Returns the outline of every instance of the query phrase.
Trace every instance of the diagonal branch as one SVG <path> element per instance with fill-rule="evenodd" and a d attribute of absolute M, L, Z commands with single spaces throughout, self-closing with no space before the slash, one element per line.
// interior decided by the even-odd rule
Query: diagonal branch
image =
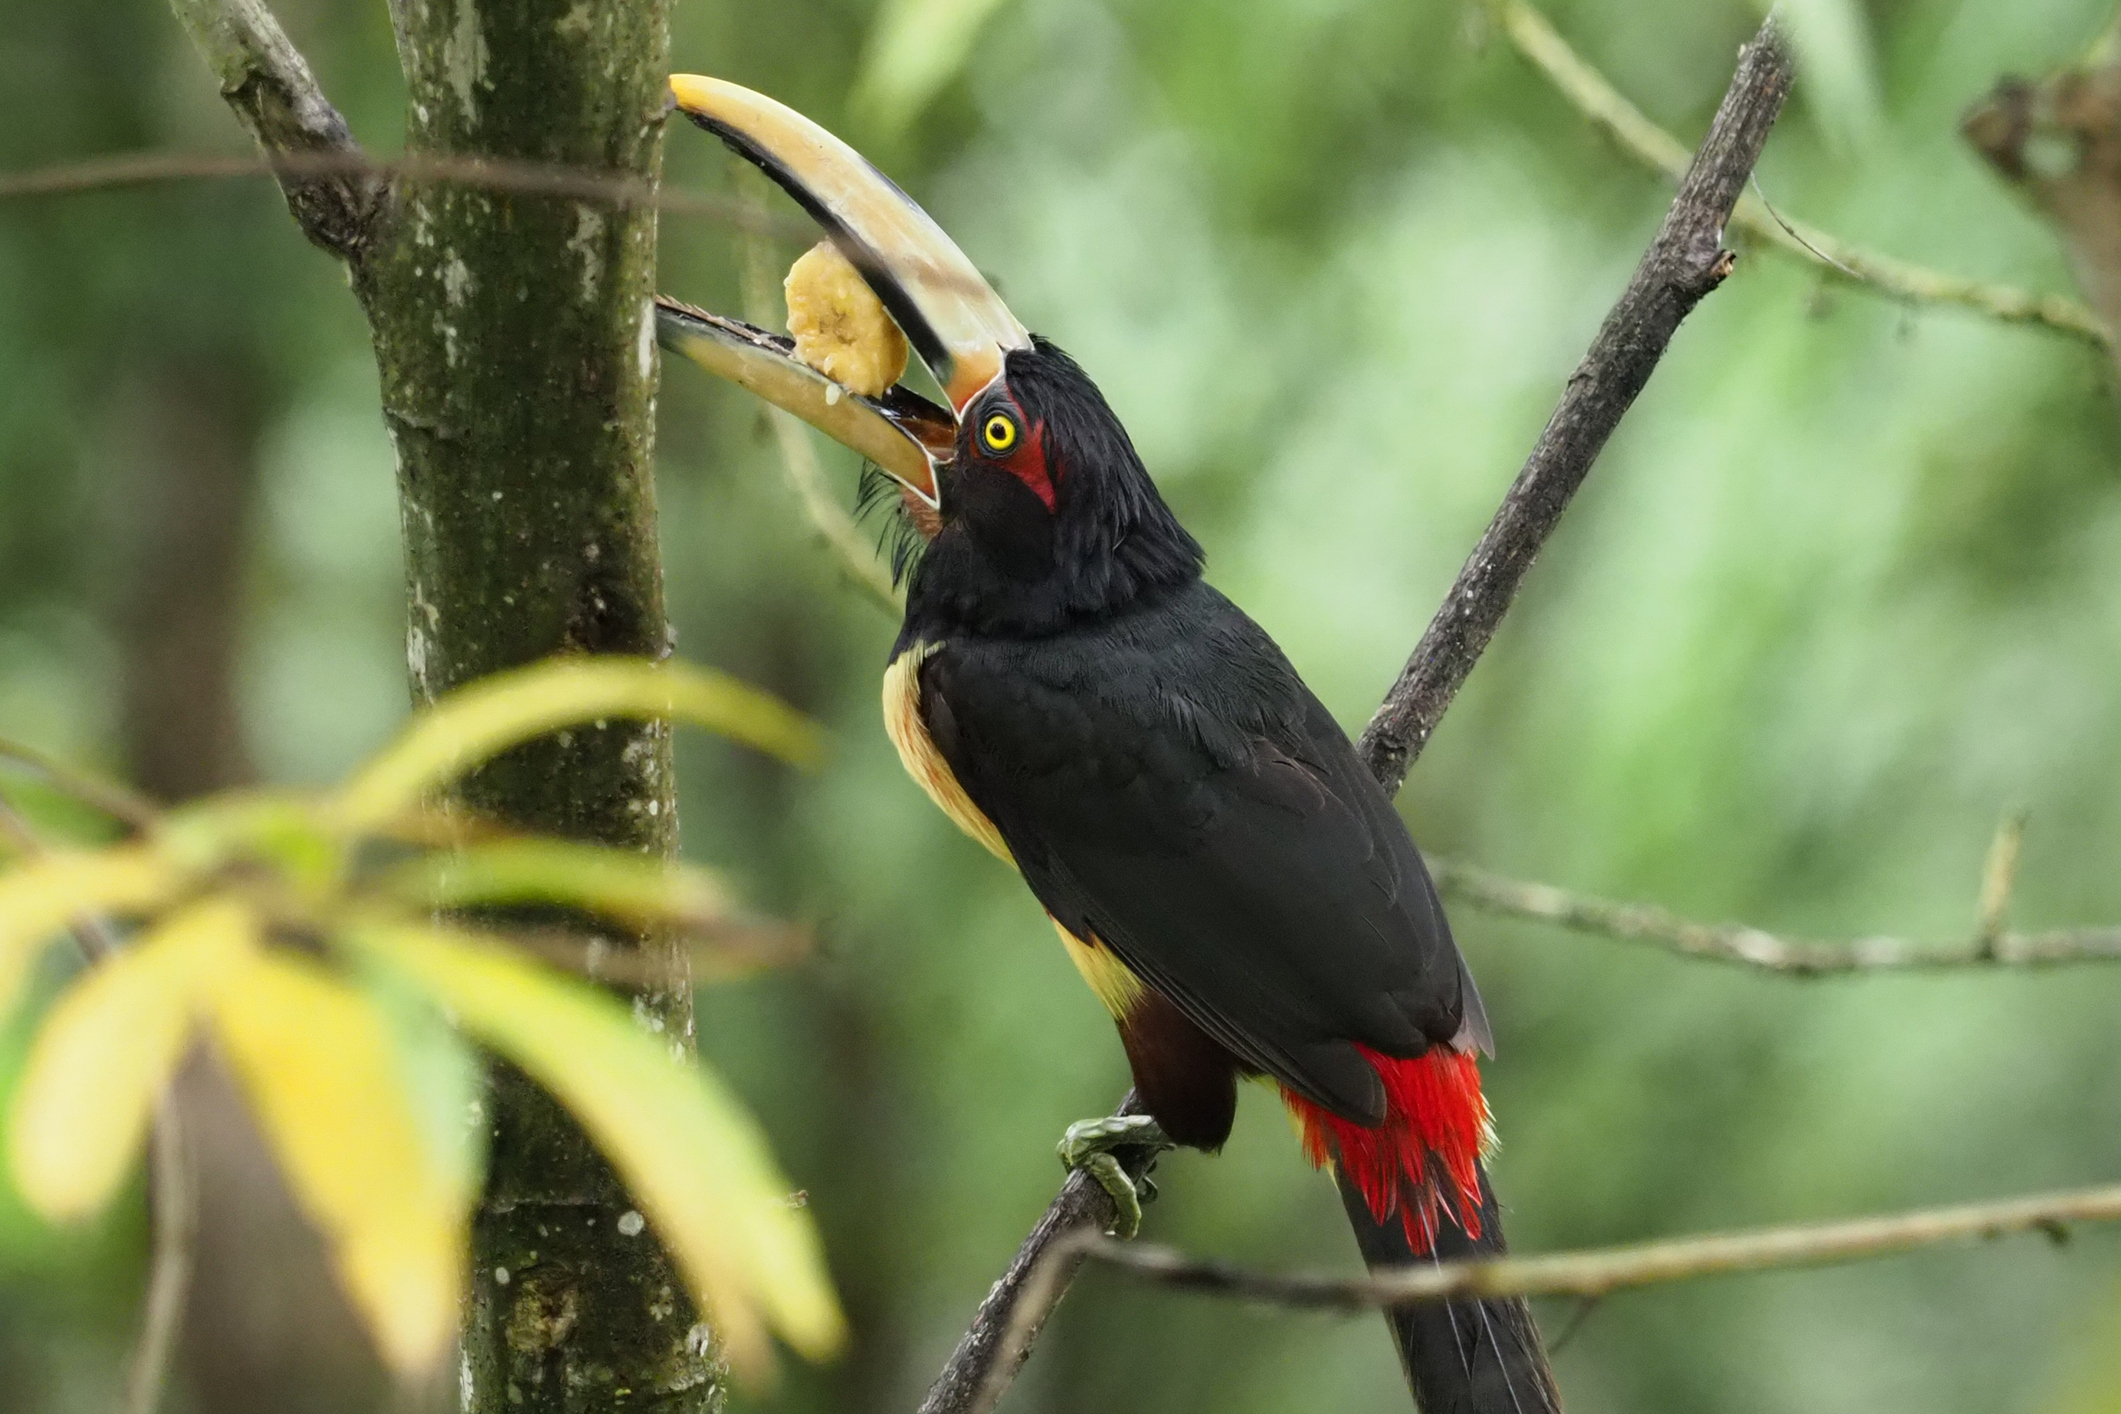
<path fill-rule="evenodd" d="M 1121 1243 L 1094 1232 L 1077 1232 L 1056 1247 L 1050 1259 L 1096 1260 L 1157 1284 L 1296 1308 L 1353 1311 L 1442 1299 L 1571 1296 L 1595 1298 L 1620 1290 L 1717 1275 L 1826 1265 L 1894 1255 L 1925 1247 L 2032 1232 L 2064 1240 L 2069 1222 L 2121 1221 L 2121 1186 L 2106 1186 L 1825 1223 L 1801 1224 L 1540 1256 L 1455 1262 L 1355 1276 L 1260 1273 L 1186 1256 L 1169 1248 Z"/>
<path fill-rule="evenodd" d="M 1658 234 L 1568 385 L 1556 413 L 1405 669 L 1358 745 L 1387 791 L 1395 791 L 1505 613 L 1533 559 L 1620 418 L 1647 380 L 1683 317 L 1729 273 L 1733 257 L 1719 244 L 1723 226 L 1748 179 L 1792 81 L 1792 67 L 1777 24 L 1771 17 L 1742 53 L 1731 86 Z M 921 1414 L 965 1414 L 990 1407 L 1021 1367 L 1038 1328 L 1080 1265 L 1080 1254 L 1053 1253 L 1070 1234 L 1102 1232 L 1113 1220 L 1112 1202 L 1095 1183 L 1076 1173 L 1023 1244 L 1001 1282 L 992 1290 L 921 1406 Z"/>
<path fill-rule="evenodd" d="M 308 66 L 262 0 L 171 0 L 178 18 L 219 80 L 222 94 L 267 156 L 334 154 L 359 155 L 359 149 L 344 119 L 324 95 Z M 324 250 L 349 261 L 359 255 L 384 190 L 381 180 L 361 172 L 299 177 L 282 171 L 281 184 L 292 215 L 305 235 Z"/>
<path fill-rule="evenodd" d="M 1616 901 L 1538 883 L 1505 878 L 1467 864 L 1431 857 L 1428 862 L 1441 892 L 1454 901 L 1486 912 L 1628 941 L 1647 943 L 1685 956 L 1732 963 L 1798 976 L 1989 967 L 2047 967 L 2121 959 L 2121 928 L 2087 928 L 2029 933 L 1999 930 L 1953 946 L 1928 945 L 1897 937 L 1877 936 L 1834 942 L 1789 938 L 1744 924 L 1707 923 L 1686 919 L 1654 905 Z"/>
<path fill-rule="evenodd" d="M 1730 224 L 1785 254 L 1817 266 L 1822 273 L 1910 305 L 1956 305 L 1997 321 L 2040 326 L 2109 350 L 2114 339 L 2105 321 L 2086 307 L 2061 296 L 2042 295 L 1944 273 L 1858 247 L 1807 223 L 1783 220 L 1756 196 L 1739 200 Z M 1677 139 L 1653 122 L 1575 51 L 1528 0 L 1488 0 L 1491 15 L 1517 50 L 1549 79 L 1564 98 L 1638 161 L 1676 180 L 1686 169 L 1687 152 Z"/>

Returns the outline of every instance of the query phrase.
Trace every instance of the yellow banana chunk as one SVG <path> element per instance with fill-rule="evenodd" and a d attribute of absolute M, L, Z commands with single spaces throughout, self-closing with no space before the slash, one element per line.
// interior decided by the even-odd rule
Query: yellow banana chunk
<path fill-rule="evenodd" d="M 905 338 L 854 266 L 827 240 L 802 255 L 791 268 L 784 283 L 789 328 L 798 360 L 857 394 L 873 398 L 893 385 L 905 371 L 909 349 Z"/>

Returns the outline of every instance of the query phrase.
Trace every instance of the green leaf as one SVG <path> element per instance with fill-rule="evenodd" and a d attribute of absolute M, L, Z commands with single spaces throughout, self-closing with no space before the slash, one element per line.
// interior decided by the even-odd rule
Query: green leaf
<path fill-rule="evenodd" d="M 787 1202 L 788 1189 L 754 1121 L 713 1076 L 686 1060 L 673 1040 L 659 1039 L 637 1025 L 622 1002 L 595 987 L 526 961 L 509 950 L 469 935 L 425 927 L 377 927 L 348 934 L 345 943 L 406 973 L 471 1034 L 534 1078 L 570 1110 L 612 1163 L 672 1254 L 739 1371 L 757 1377 L 771 1369 L 768 1325 L 813 1359 L 832 1353 L 844 1339 L 844 1326 L 809 1215 Z"/>
<path fill-rule="evenodd" d="M 36 1034 L 9 1119 L 14 1180 L 28 1205 L 54 1221 L 81 1219 L 105 1207 L 122 1183 L 143 1143 L 155 1103 L 183 1054 L 207 980 L 253 943 L 259 929 L 256 917 L 241 904 L 215 900 L 191 906 L 86 973 L 60 997 Z"/>
<path fill-rule="evenodd" d="M 666 925 L 695 931 L 731 920 L 732 902 L 722 883 L 708 871 L 632 851 L 544 838 L 518 838 L 471 846 L 458 852 L 428 854 L 392 869 L 381 881 L 384 889 L 431 909 L 521 905 L 547 905 L 576 909 L 644 927 Z"/>
<path fill-rule="evenodd" d="M 1002 0 L 885 0 L 868 41 L 850 99 L 850 107 L 859 117 L 886 133 L 902 132 L 963 68 L 982 29 L 1002 5 Z"/>
<path fill-rule="evenodd" d="M 489 1130 L 483 1106 L 486 1089 L 485 1067 L 479 1056 L 434 1004 L 397 970 L 368 963 L 359 967 L 355 979 L 388 1029 L 398 1067 L 401 1086 L 430 1154 L 447 1182 L 464 1195 L 475 1194 L 484 1176 Z"/>
<path fill-rule="evenodd" d="M 314 893 L 326 890 L 336 884 L 344 864 L 344 849 L 327 814 L 311 798 L 288 791 L 239 790 L 206 797 L 167 813 L 157 831 L 156 839 L 181 868 L 202 873 L 238 859 L 264 863 L 287 880 Z"/>
<path fill-rule="evenodd" d="M 453 1343 L 466 1262 L 467 1217 L 475 1191 L 463 1164 L 416 1105 L 391 1021 L 371 998 L 305 957 L 260 949 L 216 981 L 211 999 L 214 1036 L 251 1105 L 300 1207 L 323 1237 L 343 1288 L 389 1366 L 407 1378 L 432 1374 Z"/>
<path fill-rule="evenodd" d="M 501 752 L 548 732 L 609 717 L 678 719 L 720 733 L 797 764 L 814 763 L 822 747 L 815 726 L 774 697 L 712 670 L 633 658 L 579 657 L 549 662 L 490 676 L 452 693 L 421 714 L 397 742 L 363 768 L 343 790 L 337 802 L 343 823 L 355 830 L 373 830 L 416 804 L 423 796 Z"/>
<path fill-rule="evenodd" d="M 165 855 L 147 846 L 125 845 L 102 850 L 43 854 L 0 874 L 0 1015 L 12 1010 L 29 967 L 40 951 L 72 918 L 93 914 L 134 914 L 152 907 L 173 892 L 182 876 Z"/>

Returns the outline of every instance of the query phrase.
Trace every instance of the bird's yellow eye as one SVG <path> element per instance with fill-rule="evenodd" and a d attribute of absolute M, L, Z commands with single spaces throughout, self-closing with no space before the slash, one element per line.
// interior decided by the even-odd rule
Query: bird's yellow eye
<path fill-rule="evenodd" d="M 987 450 L 994 453 L 1006 453 L 1017 443 L 1018 431 L 1015 422 L 1005 414 L 997 413 L 987 418 L 982 427 L 982 437 Z"/>

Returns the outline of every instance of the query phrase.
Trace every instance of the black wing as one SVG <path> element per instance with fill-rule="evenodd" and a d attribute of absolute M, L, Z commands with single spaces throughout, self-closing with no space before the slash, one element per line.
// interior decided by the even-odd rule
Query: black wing
<path fill-rule="evenodd" d="M 968 795 L 999 827 L 1037 897 L 1071 933 L 1097 939 L 1242 1061 L 1350 1119 L 1375 1124 L 1383 1118 L 1382 1086 L 1353 1043 L 1403 1057 L 1442 1043 L 1487 1045 L 1486 1019 L 1418 853 L 1387 797 L 1359 762 L 1347 738 L 1264 632 L 1215 591 L 1202 585 L 1096 629 L 1026 642 L 952 638 L 922 665 L 922 705 L 930 733 Z"/>

